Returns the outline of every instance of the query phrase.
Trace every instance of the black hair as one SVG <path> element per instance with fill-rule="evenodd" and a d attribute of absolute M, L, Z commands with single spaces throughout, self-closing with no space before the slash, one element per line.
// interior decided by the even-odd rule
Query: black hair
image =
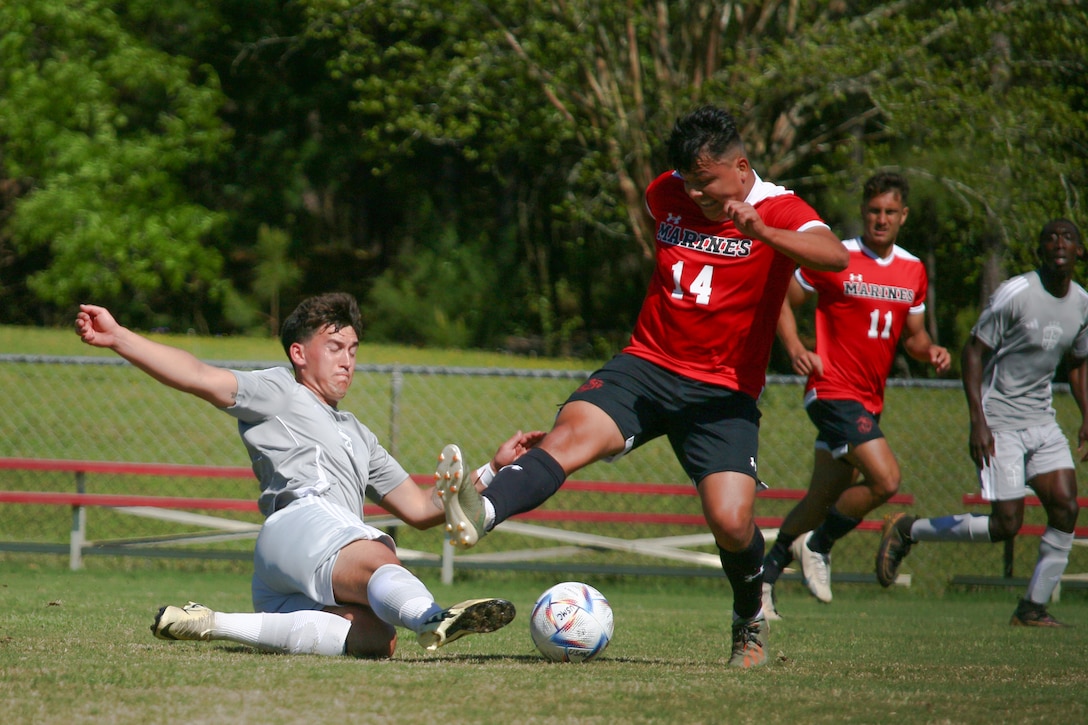
<path fill-rule="evenodd" d="M 743 145 L 733 115 L 721 108 L 709 104 L 695 109 L 676 121 L 667 142 L 667 155 L 670 165 L 678 171 L 683 172 L 692 170 L 701 157 L 719 158 L 729 151 L 735 149 L 743 150 Z"/>
<path fill-rule="evenodd" d="M 893 172 L 878 172 L 869 178 L 865 183 L 863 191 L 863 200 L 867 202 L 875 197 L 893 191 L 898 192 L 901 203 L 906 207 L 910 190 L 908 181 L 903 175 Z"/>
<path fill-rule="evenodd" d="M 328 293 L 304 299 L 283 322 L 280 333 L 280 341 L 289 358 L 291 344 L 306 342 L 323 329 L 330 326 L 335 331 L 348 327 L 353 328 L 360 340 L 362 336 L 362 320 L 356 299 L 352 295 L 345 293 Z"/>

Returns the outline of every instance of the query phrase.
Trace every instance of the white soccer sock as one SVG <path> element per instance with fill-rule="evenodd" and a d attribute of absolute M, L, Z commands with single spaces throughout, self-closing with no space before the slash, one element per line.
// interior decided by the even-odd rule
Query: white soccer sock
<path fill-rule="evenodd" d="M 1027 599 L 1038 604 L 1044 604 L 1048 602 L 1068 564 L 1069 554 L 1073 544 L 1074 533 L 1062 532 L 1047 526 L 1040 540 L 1038 561 L 1027 589 Z"/>
<path fill-rule="evenodd" d="M 228 640 L 256 647 L 266 651 L 295 654 L 314 654 L 330 656 L 344 655 L 346 641 L 351 622 L 337 615 L 318 610 L 304 610 L 290 613 L 215 613 L 212 639 Z"/>
<path fill-rule="evenodd" d="M 418 633 L 423 624 L 432 616 L 442 610 L 424 584 L 415 576 L 401 565 L 387 564 L 378 568 L 371 577 L 367 589 L 367 593 L 370 607 L 380 619 L 392 625 L 406 628 Z"/>
<path fill-rule="evenodd" d="M 954 515 L 916 520 L 911 527 L 910 536 L 914 541 L 950 541 L 991 542 L 989 531 L 989 515 L 957 514 Z"/>
<path fill-rule="evenodd" d="M 488 498 L 482 497 L 485 518 L 484 525 L 485 531 L 488 531 L 493 528 L 496 516 L 494 505 Z"/>

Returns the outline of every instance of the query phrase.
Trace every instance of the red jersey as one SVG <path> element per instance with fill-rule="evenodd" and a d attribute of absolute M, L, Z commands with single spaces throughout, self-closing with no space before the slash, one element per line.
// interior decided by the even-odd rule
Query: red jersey
<path fill-rule="evenodd" d="M 894 244 L 889 257 L 882 259 L 864 246 L 858 237 L 844 242 L 851 256 L 847 269 L 839 272 L 819 272 L 797 269 L 796 276 L 806 290 L 818 294 L 816 317 L 816 351 L 823 361 L 824 375 L 820 379 L 809 378 L 806 388 L 806 403 L 814 398 L 858 401 L 872 414 L 879 414 L 883 407 L 885 383 L 892 366 L 901 332 L 908 316 L 924 312 L 928 281 L 925 265 L 916 257 Z"/>
<path fill-rule="evenodd" d="M 682 376 L 739 391 L 757 398 L 762 391 L 779 314 L 795 261 L 758 240 L 740 234 L 731 220 L 710 221 L 684 191 L 683 180 L 674 172 L 666 172 L 652 182 L 645 193 L 648 208 L 656 223 L 656 266 L 626 353 L 641 357 Z M 827 226 L 810 206 L 787 189 L 758 179 L 746 200 L 759 212 L 764 222 L 771 227 L 800 231 L 817 226 Z"/>

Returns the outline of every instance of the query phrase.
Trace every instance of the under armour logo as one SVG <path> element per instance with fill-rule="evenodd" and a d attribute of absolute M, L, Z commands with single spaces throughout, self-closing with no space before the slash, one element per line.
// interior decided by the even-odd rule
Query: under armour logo
<path fill-rule="evenodd" d="M 682 218 L 680 214 L 667 213 L 667 222 L 670 224 L 679 224 Z"/>
<path fill-rule="evenodd" d="M 764 572 L 764 568 L 762 564 L 757 572 L 749 576 L 745 576 L 744 579 L 745 582 L 751 582 L 762 576 Z"/>
<path fill-rule="evenodd" d="M 863 281 L 863 274 L 855 274 L 851 273 L 849 276 L 849 280 L 852 282 L 859 282 Z"/>
<path fill-rule="evenodd" d="M 757 471 L 757 466 L 756 461 L 754 457 L 750 457 L 750 465 L 753 471 Z"/>

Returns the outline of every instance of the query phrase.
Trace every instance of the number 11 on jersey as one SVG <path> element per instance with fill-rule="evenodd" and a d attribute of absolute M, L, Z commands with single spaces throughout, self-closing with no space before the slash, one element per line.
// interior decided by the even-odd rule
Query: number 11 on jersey
<path fill-rule="evenodd" d="M 889 339 L 893 320 L 893 314 L 890 310 L 885 312 L 883 329 L 879 330 L 880 314 L 879 310 L 875 309 L 870 313 L 870 325 L 867 336 L 871 339 L 881 338 L 879 339 Z"/>

